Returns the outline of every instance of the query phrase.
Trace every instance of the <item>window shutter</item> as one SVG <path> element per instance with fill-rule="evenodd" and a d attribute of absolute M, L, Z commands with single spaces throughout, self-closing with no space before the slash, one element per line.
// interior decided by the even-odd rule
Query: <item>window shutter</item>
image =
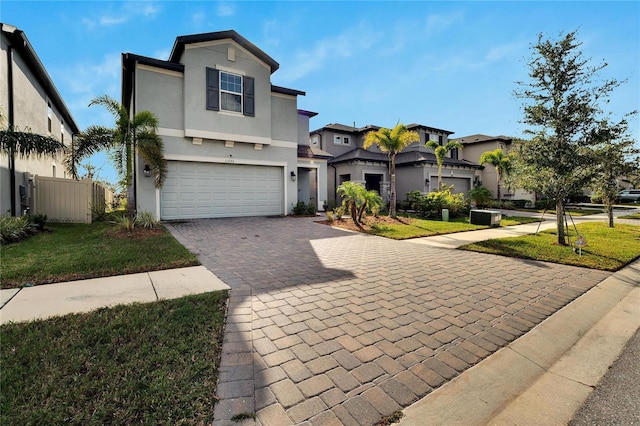
<path fill-rule="evenodd" d="M 210 110 L 219 111 L 219 73 L 217 69 L 213 68 L 206 68 L 206 108 Z"/>
<path fill-rule="evenodd" d="M 244 108 L 244 115 L 254 117 L 255 115 L 255 97 L 254 78 L 246 76 L 243 79 L 243 92 L 244 100 L 243 98 Z"/>

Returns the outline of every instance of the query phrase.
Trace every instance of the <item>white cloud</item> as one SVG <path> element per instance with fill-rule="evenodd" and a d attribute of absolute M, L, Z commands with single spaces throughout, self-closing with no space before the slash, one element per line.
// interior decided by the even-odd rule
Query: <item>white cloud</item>
<path fill-rule="evenodd" d="M 82 19 L 82 21 L 89 29 L 93 29 L 97 27 L 109 27 L 123 24 L 140 17 L 149 18 L 147 19 L 153 18 L 159 13 L 160 8 L 156 6 L 150 1 L 128 1 L 123 3 L 119 10 L 114 11 L 112 10 L 107 11 L 97 17 L 87 17 Z"/>
<path fill-rule="evenodd" d="M 357 54 L 361 54 L 367 51 L 381 39 L 382 33 L 377 32 L 370 28 L 364 23 L 360 24 L 336 36 L 317 41 L 309 50 L 301 51 L 296 52 L 293 57 L 289 58 L 288 63 L 280 76 L 287 83 L 297 80 L 313 72 L 323 68 L 331 61 L 348 58 Z"/>
<path fill-rule="evenodd" d="M 153 57 L 159 59 L 164 60 L 168 60 L 171 52 L 171 49 L 165 48 L 155 52 Z"/>
<path fill-rule="evenodd" d="M 428 35 L 440 33 L 444 32 L 453 26 L 457 22 L 462 20 L 463 16 L 462 12 L 456 12 L 448 15 L 436 14 L 431 14 L 427 16 L 426 21 L 426 34 Z"/>
<path fill-rule="evenodd" d="M 228 3 L 219 3 L 217 9 L 217 16 L 220 17 L 224 17 L 233 16 L 235 12 L 235 7 L 232 5 Z"/>

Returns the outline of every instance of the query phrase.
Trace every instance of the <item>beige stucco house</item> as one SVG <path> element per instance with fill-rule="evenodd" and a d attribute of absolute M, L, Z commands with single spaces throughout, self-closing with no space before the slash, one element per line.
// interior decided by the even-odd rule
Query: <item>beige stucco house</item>
<path fill-rule="evenodd" d="M 238 33 L 231 30 L 177 37 L 168 60 L 161 60 L 128 53 L 123 54 L 122 102 L 132 114 L 145 110 L 153 112 L 160 119 L 158 132 L 164 141 L 165 157 L 168 162 L 168 176 L 162 189 L 154 188 L 153 179 L 144 176 L 145 165 L 139 157 L 135 167 L 135 190 L 138 211 L 150 211 L 163 220 L 244 216 L 264 216 L 288 214 L 299 200 L 320 205 L 327 199 L 326 175 L 328 154 L 308 145 L 309 119 L 316 113 L 298 109 L 298 99 L 304 92 L 271 84 L 271 76 L 280 67 L 276 61 Z"/>
<path fill-rule="evenodd" d="M 511 149 L 513 142 L 512 138 L 505 136 L 490 136 L 482 134 L 476 134 L 457 138 L 457 139 L 464 147 L 461 153 L 462 158 L 471 162 L 478 163 L 483 153 L 488 151 L 492 151 L 501 148 L 507 155 Z M 480 181 L 482 185 L 490 190 L 496 198 L 497 195 L 497 185 L 498 187 L 497 173 L 495 167 L 489 164 L 485 164 L 480 174 Z M 534 195 L 524 190 L 510 187 L 506 185 L 503 178 L 500 185 L 501 189 L 501 198 L 504 200 L 535 200 Z"/>

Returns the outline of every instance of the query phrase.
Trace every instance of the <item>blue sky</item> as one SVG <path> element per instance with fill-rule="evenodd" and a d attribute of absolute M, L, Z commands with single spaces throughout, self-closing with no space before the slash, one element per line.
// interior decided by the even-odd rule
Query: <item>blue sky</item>
<path fill-rule="evenodd" d="M 523 131 L 521 101 L 512 95 L 518 80 L 527 80 L 527 63 L 538 34 L 554 39 L 577 28 L 584 55 L 595 64 L 605 60 L 608 64 L 601 77 L 629 80 L 615 91 L 608 106 L 615 117 L 640 108 L 640 1 L 534 1 L 457 1 L 437 2 L 415 1 L 231 1 L 55 1 L 1 0 L 0 20 L 24 30 L 82 130 L 92 124 L 112 125 L 113 121 L 105 110 L 87 106 L 93 97 L 105 94 L 120 99 L 120 55 L 123 51 L 167 60 L 176 36 L 234 29 L 280 63 L 280 69 L 273 74 L 271 83 L 307 92 L 299 101 L 299 108 L 317 112 L 310 125 L 313 130 L 333 122 L 359 126 L 370 124 L 391 127 L 398 122 L 418 123 L 455 132 L 452 138 L 475 134 L 521 136 Z M 115 181 L 115 175 L 104 155 L 90 159 L 101 179 Z M 637 141 L 640 130 L 640 118 L 636 116 L 629 127 Z"/>

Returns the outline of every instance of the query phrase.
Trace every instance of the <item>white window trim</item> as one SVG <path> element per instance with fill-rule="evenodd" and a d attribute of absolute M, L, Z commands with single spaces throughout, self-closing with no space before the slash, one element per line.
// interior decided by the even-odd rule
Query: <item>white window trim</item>
<path fill-rule="evenodd" d="M 219 112 L 230 113 L 236 115 L 243 115 L 244 107 L 244 76 L 241 74 L 237 74 L 229 71 L 219 70 L 219 89 L 218 87 L 219 94 Z M 222 88 L 222 73 L 238 77 L 240 77 L 240 93 L 228 90 Z M 223 108 L 223 103 L 222 99 L 223 93 L 225 93 L 240 97 L 240 111 L 230 110 Z"/>

